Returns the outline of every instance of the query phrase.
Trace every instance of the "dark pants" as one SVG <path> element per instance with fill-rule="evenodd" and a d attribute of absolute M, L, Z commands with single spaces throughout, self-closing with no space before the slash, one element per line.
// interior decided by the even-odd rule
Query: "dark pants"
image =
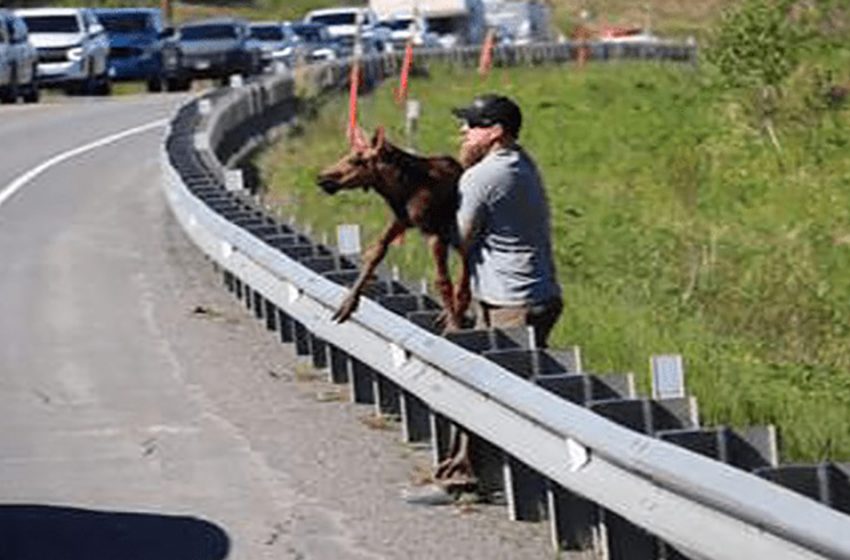
<path fill-rule="evenodd" d="M 548 337 L 561 314 L 563 309 L 563 303 L 561 298 L 555 298 L 539 304 L 516 306 L 495 306 L 482 301 L 476 301 L 476 328 L 489 328 L 530 326 L 534 328 L 536 344 L 538 348 L 546 348 Z"/>

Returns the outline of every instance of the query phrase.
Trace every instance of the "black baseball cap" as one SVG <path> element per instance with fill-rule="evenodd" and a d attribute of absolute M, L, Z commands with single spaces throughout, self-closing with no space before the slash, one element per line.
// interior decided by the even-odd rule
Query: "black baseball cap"
<path fill-rule="evenodd" d="M 475 98 L 472 104 L 466 107 L 452 109 L 452 113 L 457 117 L 465 121 L 469 127 L 487 127 L 501 124 L 514 138 L 518 137 L 522 122 L 522 117 L 520 109 L 517 104 L 507 97 L 495 94 L 485 94 Z"/>

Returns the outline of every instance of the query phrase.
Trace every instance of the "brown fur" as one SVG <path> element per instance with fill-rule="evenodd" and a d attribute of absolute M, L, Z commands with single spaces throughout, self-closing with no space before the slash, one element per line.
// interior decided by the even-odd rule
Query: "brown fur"
<path fill-rule="evenodd" d="M 454 226 L 458 199 L 457 184 L 463 169 L 456 160 L 448 156 L 432 157 L 421 157 L 408 153 L 385 140 L 383 129 L 379 128 L 371 142 L 367 142 L 359 130 L 356 136 L 351 151 L 336 163 L 322 171 L 317 178 L 318 185 L 329 194 L 355 188 L 372 189 L 383 198 L 392 211 L 393 219 L 375 243 L 364 254 L 362 270 L 349 295 L 333 318 L 342 323 L 355 311 L 364 286 L 386 254 L 389 244 L 406 230 L 413 227 L 418 228 L 426 237 L 436 265 L 436 283 L 444 308 L 443 320 L 448 328 L 459 328 L 461 318 L 469 303 L 466 297 L 456 299 L 448 273 L 448 248 Z M 463 269 L 460 282 L 469 283 L 465 256 L 461 255 Z"/>

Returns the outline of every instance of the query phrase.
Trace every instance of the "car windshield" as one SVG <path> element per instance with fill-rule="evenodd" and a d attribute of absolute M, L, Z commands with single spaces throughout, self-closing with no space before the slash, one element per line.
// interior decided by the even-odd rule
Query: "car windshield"
<path fill-rule="evenodd" d="M 456 30 L 456 22 L 451 18 L 435 18 L 433 19 L 428 19 L 428 29 L 440 35 L 454 33 Z"/>
<path fill-rule="evenodd" d="M 189 26 L 181 29 L 180 36 L 182 40 L 191 41 L 198 41 L 214 39 L 235 39 L 238 37 L 235 25 L 209 25 Z"/>
<path fill-rule="evenodd" d="M 408 30 L 413 23 L 413 19 L 395 19 L 380 24 L 394 31 L 404 31 Z"/>
<path fill-rule="evenodd" d="M 284 35 L 282 27 L 278 26 L 251 26 L 251 37 L 261 41 L 280 41 L 284 39 Z"/>
<path fill-rule="evenodd" d="M 310 21 L 316 23 L 321 23 L 327 25 L 356 25 L 356 14 L 352 12 L 350 13 L 339 13 L 316 15 L 310 17 Z"/>
<path fill-rule="evenodd" d="M 108 32 L 117 34 L 142 33 L 153 28 L 150 19 L 148 15 L 139 13 L 133 14 L 109 14 L 99 13 L 98 19 Z"/>
<path fill-rule="evenodd" d="M 313 43 L 323 42 L 324 38 L 321 27 L 317 27 L 305 25 L 293 25 L 292 28 L 296 35 L 306 42 Z"/>
<path fill-rule="evenodd" d="M 80 33 L 77 16 L 71 15 L 64 15 L 62 16 L 26 16 L 23 18 L 30 33 Z"/>

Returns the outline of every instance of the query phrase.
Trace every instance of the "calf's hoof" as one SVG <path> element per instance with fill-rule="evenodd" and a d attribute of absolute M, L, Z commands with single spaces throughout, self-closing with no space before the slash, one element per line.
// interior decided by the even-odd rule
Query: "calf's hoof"
<path fill-rule="evenodd" d="M 338 323 L 344 322 L 356 311 L 359 302 L 359 298 L 353 297 L 347 297 L 339 308 L 332 317 L 332 320 Z"/>

